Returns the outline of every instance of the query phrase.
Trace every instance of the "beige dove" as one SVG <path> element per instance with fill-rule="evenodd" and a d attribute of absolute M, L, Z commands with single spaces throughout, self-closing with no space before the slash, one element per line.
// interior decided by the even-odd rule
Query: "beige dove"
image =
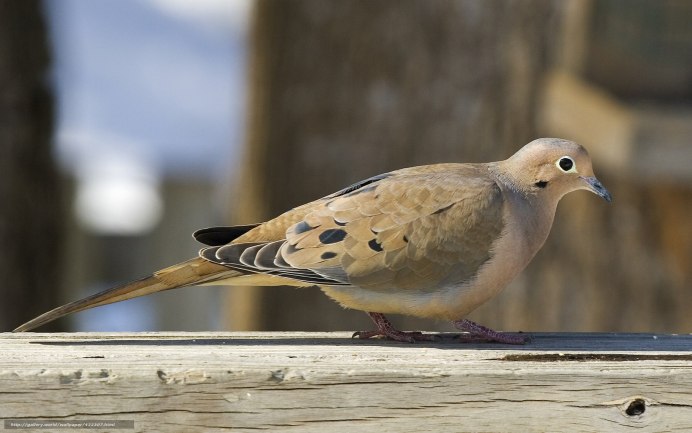
<path fill-rule="evenodd" d="M 18 327 L 15 331 L 27 331 L 67 314 L 160 291 L 191 285 L 283 285 L 303 287 L 316 286 L 343 306 L 367 312 L 376 324 L 377 330 L 356 332 L 354 336 L 365 338 L 380 336 L 400 341 L 431 340 L 436 335 L 396 330 L 384 315 L 390 313 L 451 320 L 456 328 L 465 331 L 464 338 L 518 344 L 526 341 L 522 335 L 497 332 L 468 320 L 465 316 L 500 292 L 523 270 L 544 243 L 551 227 L 558 202 L 567 193 L 582 189 L 590 190 L 610 202 L 611 196 L 594 175 L 587 150 L 574 142 L 553 138 L 542 138 L 527 144 L 506 161 L 470 164 L 448 163 L 406 168 L 371 177 L 332 194 L 293 209 L 261 224 L 204 229 L 194 233 L 195 239 L 210 246 L 201 250 L 198 257 L 155 272 L 152 276 L 81 299 L 52 310 Z"/>

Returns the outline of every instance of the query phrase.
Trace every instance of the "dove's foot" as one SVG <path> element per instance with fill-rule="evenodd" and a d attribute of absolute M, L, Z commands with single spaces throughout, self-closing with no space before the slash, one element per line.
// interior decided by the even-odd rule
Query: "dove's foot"
<path fill-rule="evenodd" d="M 460 341 L 469 342 L 485 341 L 496 342 L 506 344 L 522 345 L 528 342 L 530 338 L 525 336 L 495 331 L 491 329 L 466 319 L 453 321 L 453 325 L 458 329 L 469 333 L 458 336 Z"/>
<path fill-rule="evenodd" d="M 358 331 L 354 333 L 352 337 L 355 338 L 367 339 L 380 336 L 397 341 L 413 343 L 417 341 L 437 341 L 437 336 L 433 334 L 424 334 L 421 332 L 406 332 L 397 330 L 387 318 L 381 313 L 373 313 L 369 312 L 367 313 L 376 325 L 378 330 L 372 331 Z"/>

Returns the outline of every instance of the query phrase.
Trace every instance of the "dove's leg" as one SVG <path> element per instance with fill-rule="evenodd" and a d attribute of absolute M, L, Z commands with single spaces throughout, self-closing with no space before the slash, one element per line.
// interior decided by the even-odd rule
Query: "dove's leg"
<path fill-rule="evenodd" d="M 377 326 L 377 330 L 373 331 L 358 331 L 353 334 L 353 338 L 357 337 L 362 339 L 366 339 L 378 336 L 382 336 L 396 341 L 412 343 L 416 341 L 435 341 L 437 337 L 432 334 L 424 334 L 420 332 L 406 332 L 397 330 L 387 318 L 381 313 L 366 312 Z"/>
<path fill-rule="evenodd" d="M 465 340 L 482 340 L 507 344 L 523 345 L 527 342 L 528 338 L 520 335 L 505 333 L 496 331 L 466 319 L 453 321 L 453 325 L 458 329 L 470 333 L 469 337 L 461 336 L 460 339 Z"/>

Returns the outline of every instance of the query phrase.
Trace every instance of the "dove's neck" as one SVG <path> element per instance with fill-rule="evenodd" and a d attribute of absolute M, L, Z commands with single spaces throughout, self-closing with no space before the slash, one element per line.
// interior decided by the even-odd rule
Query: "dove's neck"
<path fill-rule="evenodd" d="M 524 195 L 510 191 L 505 194 L 508 207 L 511 210 L 506 214 L 508 219 L 507 224 L 517 233 L 521 236 L 525 250 L 526 257 L 528 262 L 543 245 L 551 229 L 556 209 L 556 205 L 532 195 Z"/>
<path fill-rule="evenodd" d="M 528 186 L 526 180 L 514 175 L 517 171 L 502 165 L 508 162 L 494 163 L 488 165 L 490 172 L 496 180 L 503 192 L 509 212 L 506 213 L 506 222 L 513 232 L 520 236 L 525 250 L 524 252 L 528 258 L 527 263 L 545 242 L 551 228 L 559 199 L 546 191 L 537 191 Z"/>

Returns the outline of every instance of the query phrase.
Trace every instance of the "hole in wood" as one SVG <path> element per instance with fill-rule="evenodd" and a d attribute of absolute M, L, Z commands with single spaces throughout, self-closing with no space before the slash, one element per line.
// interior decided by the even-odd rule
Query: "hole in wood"
<path fill-rule="evenodd" d="M 646 402 L 642 399 L 635 399 L 629 404 L 625 412 L 629 416 L 636 416 L 640 415 L 644 413 L 646 409 Z"/>

